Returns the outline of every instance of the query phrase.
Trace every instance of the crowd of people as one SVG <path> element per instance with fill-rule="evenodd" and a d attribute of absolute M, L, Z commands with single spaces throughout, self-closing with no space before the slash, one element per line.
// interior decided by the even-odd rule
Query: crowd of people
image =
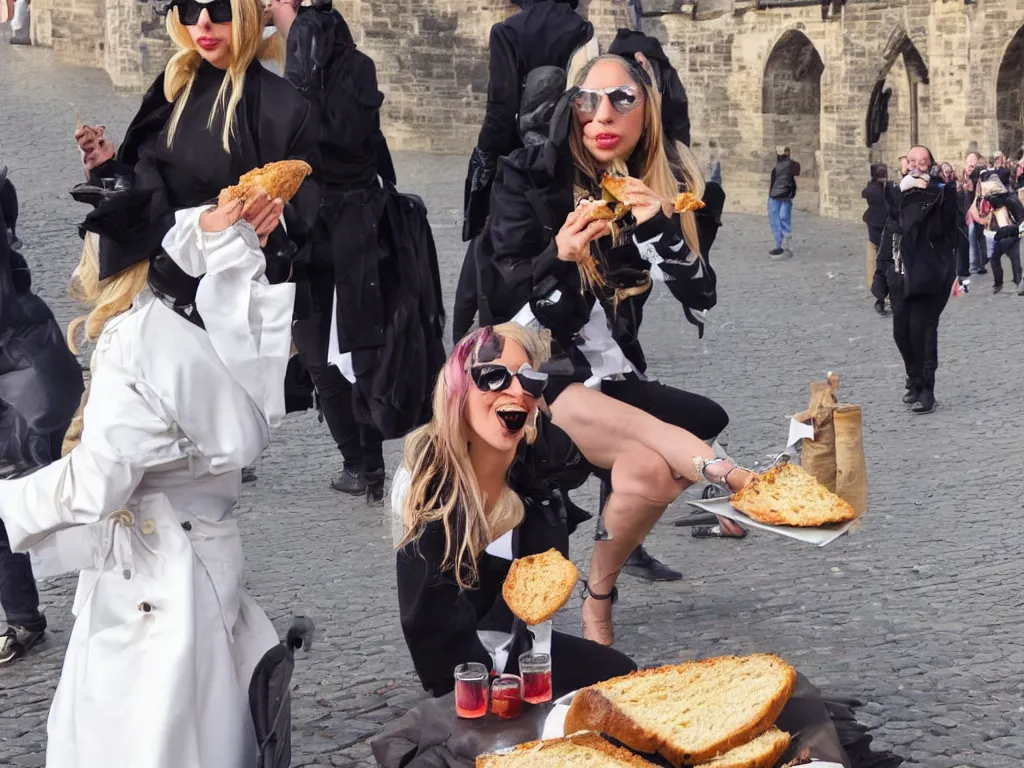
<path fill-rule="evenodd" d="M 250 766 L 257 760 L 248 688 L 256 662 L 276 644 L 272 625 L 244 588 L 242 545 L 233 511 L 244 476 L 288 411 L 316 405 L 342 455 L 334 490 L 381 501 L 386 483 L 382 441 L 405 436 L 404 456 L 393 481 L 398 605 L 405 639 L 422 686 L 437 697 L 453 690 L 455 665 L 478 661 L 496 673 L 517 671 L 518 652 L 549 636 L 556 694 L 632 671 L 636 663 L 614 648 L 613 608 L 624 568 L 653 580 L 680 577 L 644 550 L 644 539 L 672 501 L 694 483 L 735 493 L 754 477 L 708 445 L 730 420 L 714 400 L 652 380 L 638 334 L 654 283 L 663 284 L 699 335 L 717 299 L 717 276 L 710 261 L 726 197 L 719 183 L 705 180 L 690 151 L 686 91 L 657 39 L 621 29 L 605 52 L 572 0 L 521 0 L 522 10 L 492 30 L 488 109 L 466 178 L 465 259 L 456 292 L 451 355 L 442 346 L 445 317 L 434 243 L 422 200 L 401 192 L 380 123 L 381 94 L 373 61 L 358 49 L 342 16 L 325 0 L 306 5 L 287 0 L 172 0 L 166 9 L 166 28 L 177 50 L 146 95 L 118 147 L 94 124 L 77 130 L 86 178 L 71 194 L 91 208 L 78 228 L 84 245 L 70 288 L 88 309 L 61 337 L 47 308 L 31 293 L 26 264 L 16 250 L 14 185 L 0 179 L 0 307 L 4 320 L 2 460 L 13 470 L 0 484 L 0 592 L 8 623 L 0 665 L 24 656 L 45 634 L 29 560 L 13 552 L 32 551 L 41 575 L 79 571 L 74 624 L 48 723 L 48 766 Z M 526 626 L 509 612 L 500 590 L 514 558 L 555 548 L 568 556 L 569 534 L 592 517 L 568 498 L 592 475 L 603 483 L 597 527 L 583 590 L 582 638 Z M 242 200 L 219 194 L 250 171 L 284 159 L 308 164 L 312 174 L 289 200 L 258 190 Z M 586 215 L 606 173 L 625 175 L 632 209 L 616 225 Z M 797 166 L 782 147 L 772 189 L 783 250 Z M 936 308 L 914 294 L 901 303 L 911 338 Z M 922 392 L 928 389 L 930 336 L 907 369 Z M 87 390 L 74 355 L 85 342 L 93 347 Z M 697 211 L 677 212 L 672 201 L 682 191 L 704 202 Z M 724 519 L 704 536 L 743 536 L 743 529 Z M 914 222 L 890 212 L 910 243 Z M 917 169 L 933 165 L 916 147 L 909 156 Z"/>

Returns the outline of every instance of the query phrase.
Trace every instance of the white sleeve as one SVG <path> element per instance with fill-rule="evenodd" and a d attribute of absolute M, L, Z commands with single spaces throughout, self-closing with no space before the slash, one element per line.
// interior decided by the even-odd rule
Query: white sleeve
<path fill-rule="evenodd" d="M 390 501 L 390 518 L 394 545 L 396 549 L 404 536 L 403 507 L 411 487 L 411 474 L 404 466 L 400 466 L 393 479 Z"/>
<path fill-rule="evenodd" d="M 6 527 L 12 550 L 25 551 L 53 534 L 69 527 L 96 523 L 122 508 L 138 484 L 146 467 L 164 463 L 174 454 L 181 456 L 181 447 L 168 439 L 167 424 L 157 416 L 150 404 L 154 394 L 138 382 L 132 382 L 118 371 L 100 370 L 94 375 L 85 412 L 85 424 L 81 444 L 63 458 L 25 477 L 0 482 L 0 516 Z"/>

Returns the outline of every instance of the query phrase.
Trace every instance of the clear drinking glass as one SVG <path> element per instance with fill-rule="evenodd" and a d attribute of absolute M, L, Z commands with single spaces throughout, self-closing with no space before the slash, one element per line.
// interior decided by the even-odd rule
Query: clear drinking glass
<path fill-rule="evenodd" d="M 462 664 L 456 667 L 454 672 L 455 682 L 455 700 L 457 716 L 464 719 L 474 719 L 484 717 L 487 713 L 489 676 L 487 667 L 480 663 L 471 662 Z"/>
<path fill-rule="evenodd" d="M 502 719 L 511 720 L 520 717 L 522 713 L 523 695 L 523 684 L 520 677 L 509 674 L 503 674 L 493 680 L 491 684 L 491 712 Z"/>
<path fill-rule="evenodd" d="M 523 682 L 523 697 L 526 702 L 533 704 L 545 703 L 552 700 L 551 659 L 550 654 L 528 652 L 519 656 L 519 669 Z"/>

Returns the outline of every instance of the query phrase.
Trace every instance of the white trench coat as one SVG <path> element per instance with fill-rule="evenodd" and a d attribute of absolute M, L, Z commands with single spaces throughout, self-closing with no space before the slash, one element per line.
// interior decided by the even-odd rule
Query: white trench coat
<path fill-rule="evenodd" d="M 180 211 L 163 247 L 191 275 L 205 274 L 195 303 L 207 330 L 186 321 L 146 289 L 128 312 L 108 322 L 97 344 L 81 445 L 61 460 L 21 479 L 0 482 L 0 512 L 15 550 L 30 550 L 42 575 L 81 570 L 74 606 L 75 622 L 48 721 L 48 768 L 252 768 L 256 761 L 255 739 L 246 694 L 255 662 L 278 641 L 270 621 L 244 589 L 242 545 L 232 511 L 241 489 L 241 469 L 261 455 L 269 440 L 269 425 L 284 412 L 283 380 L 289 352 L 294 285 L 269 286 L 262 274 L 265 264 L 252 228 L 243 223 L 215 236 L 202 233 L 197 227 L 200 209 Z"/>

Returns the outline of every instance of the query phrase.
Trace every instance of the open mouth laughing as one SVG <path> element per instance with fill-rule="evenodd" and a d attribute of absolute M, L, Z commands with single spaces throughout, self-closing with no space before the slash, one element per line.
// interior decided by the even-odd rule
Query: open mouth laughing
<path fill-rule="evenodd" d="M 508 404 L 498 408 L 496 412 L 497 417 L 504 427 L 510 433 L 517 433 L 525 427 L 527 421 L 528 413 L 519 406 L 512 404 Z"/>

